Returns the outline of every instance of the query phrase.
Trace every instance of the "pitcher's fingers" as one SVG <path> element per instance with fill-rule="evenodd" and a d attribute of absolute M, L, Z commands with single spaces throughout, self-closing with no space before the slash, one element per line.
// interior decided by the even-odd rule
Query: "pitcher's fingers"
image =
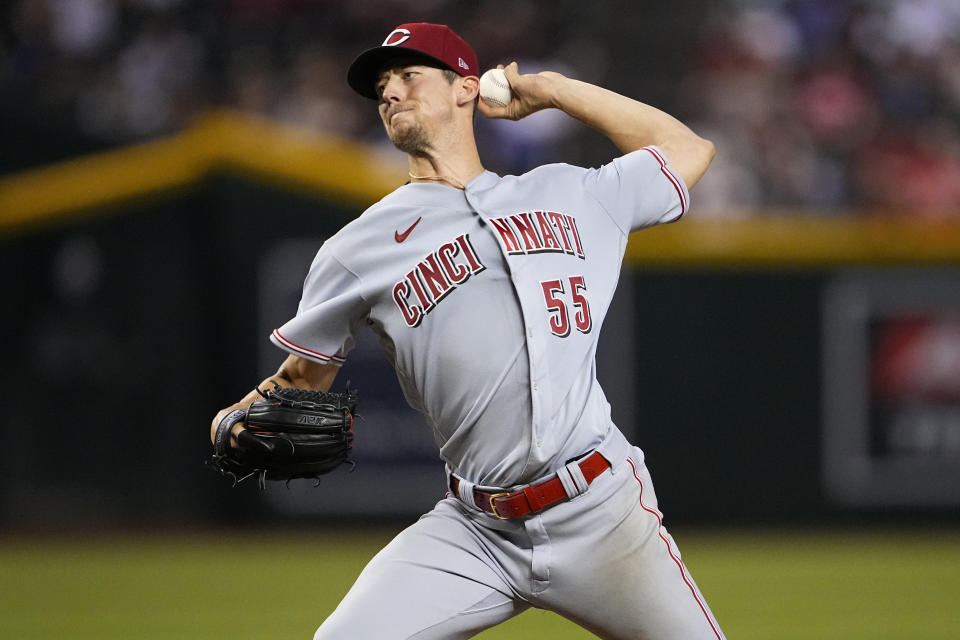
<path fill-rule="evenodd" d="M 513 86 L 515 82 L 520 76 L 518 68 L 518 64 L 515 60 L 506 66 L 498 65 L 498 69 L 499 68 L 503 69 L 504 73 L 507 78 L 508 82 Z"/>
<path fill-rule="evenodd" d="M 483 101 L 482 97 L 478 100 L 477 108 L 481 114 L 488 118 L 496 119 L 497 118 L 505 118 L 508 114 L 506 106 L 491 105 Z"/>

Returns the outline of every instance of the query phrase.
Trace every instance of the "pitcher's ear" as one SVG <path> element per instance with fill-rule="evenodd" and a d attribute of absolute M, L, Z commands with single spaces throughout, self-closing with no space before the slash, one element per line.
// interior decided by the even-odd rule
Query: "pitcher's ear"
<path fill-rule="evenodd" d="M 462 78 L 459 84 L 460 87 L 457 94 L 458 106 L 474 101 L 477 97 L 479 93 L 479 79 L 475 76 L 468 76 Z"/>

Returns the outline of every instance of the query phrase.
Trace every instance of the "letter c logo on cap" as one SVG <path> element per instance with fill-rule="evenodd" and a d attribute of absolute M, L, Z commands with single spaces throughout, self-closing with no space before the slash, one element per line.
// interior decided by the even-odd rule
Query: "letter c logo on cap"
<path fill-rule="evenodd" d="M 388 35 L 382 44 L 382 46 L 396 46 L 401 44 L 411 37 L 411 32 L 406 29 L 399 28 L 396 29 Z M 394 39 L 396 35 L 398 38 Z"/>

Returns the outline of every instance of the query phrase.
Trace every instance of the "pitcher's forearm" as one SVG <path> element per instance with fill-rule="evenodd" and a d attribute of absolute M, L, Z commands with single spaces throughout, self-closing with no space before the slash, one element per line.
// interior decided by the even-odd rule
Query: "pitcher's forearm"
<path fill-rule="evenodd" d="M 675 118 L 653 107 L 601 87 L 570 78 L 563 77 L 555 80 L 554 106 L 558 108 L 609 138 L 622 152 L 627 153 L 648 145 L 657 144 L 673 134 L 689 130 Z"/>
<path fill-rule="evenodd" d="M 674 117 L 654 107 L 595 85 L 562 76 L 554 79 L 554 106 L 606 136 L 625 154 L 647 146 L 656 145 L 666 154 L 674 170 L 682 176 L 688 187 L 692 188 L 707 169 L 715 153 L 713 144 L 694 133 L 691 129 Z"/>

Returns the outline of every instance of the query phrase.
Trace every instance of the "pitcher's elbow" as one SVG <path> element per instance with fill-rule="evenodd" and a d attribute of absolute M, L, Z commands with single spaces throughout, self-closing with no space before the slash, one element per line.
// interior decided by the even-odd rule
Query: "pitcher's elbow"
<path fill-rule="evenodd" d="M 701 149 L 701 153 L 703 156 L 705 165 L 709 166 L 716 154 L 716 148 L 713 142 L 707 139 L 697 136 L 697 141 L 698 145 Z"/>

